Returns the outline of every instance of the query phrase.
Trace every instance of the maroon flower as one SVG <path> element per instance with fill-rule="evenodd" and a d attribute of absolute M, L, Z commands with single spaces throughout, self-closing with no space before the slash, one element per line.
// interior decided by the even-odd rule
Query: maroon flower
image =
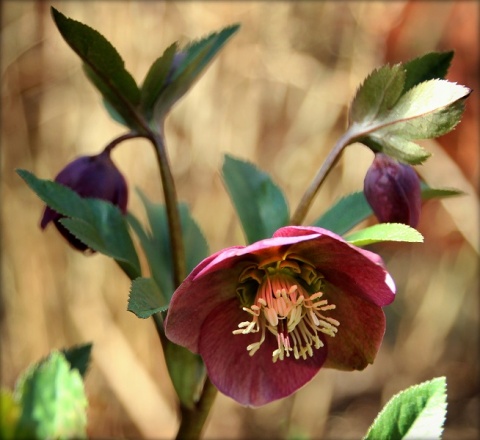
<path fill-rule="evenodd" d="M 87 198 L 96 198 L 108 201 L 119 207 L 122 212 L 126 213 L 128 197 L 128 190 L 126 182 L 124 178 L 111 159 L 109 150 L 105 150 L 98 155 L 92 156 L 82 156 L 70 163 L 56 176 L 55 181 L 74 190 L 82 197 Z M 65 217 L 47 206 L 41 220 L 41 228 L 44 229 L 52 220 L 56 227 L 72 246 L 79 250 L 84 251 L 90 249 L 66 229 L 58 220 Z"/>
<path fill-rule="evenodd" d="M 418 223 L 421 210 L 421 193 L 420 182 L 417 174 L 411 166 L 400 163 L 394 159 L 382 153 L 376 153 L 375 158 L 366 175 L 364 181 L 364 193 L 368 202 L 379 221 L 383 223 L 401 223 L 416 227 Z"/>
<path fill-rule="evenodd" d="M 332 232 L 316 227 L 285 227 L 276 231 L 273 238 L 260 241 L 248 246 L 227 248 L 207 258 L 196 267 L 174 293 L 165 323 L 165 330 L 168 338 L 202 356 L 211 380 L 220 391 L 244 405 L 259 406 L 290 395 L 313 378 L 322 366 L 346 370 L 361 370 L 373 361 L 382 341 L 385 329 L 385 318 L 382 307 L 393 302 L 396 287 L 378 255 L 351 245 Z"/>

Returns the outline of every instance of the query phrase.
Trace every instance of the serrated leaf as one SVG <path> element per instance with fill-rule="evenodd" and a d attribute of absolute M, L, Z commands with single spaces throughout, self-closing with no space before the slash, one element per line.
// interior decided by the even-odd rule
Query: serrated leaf
<path fill-rule="evenodd" d="M 453 51 L 448 52 L 432 52 L 404 63 L 403 66 L 406 72 L 405 82 L 403 92 L 404 93 L 413 87 L 425 81 L 433 79 L 444 79 L 454 55 Z"/>
<path fill-rule="evenodd" d="M 67 43 L 82 60 L 84 64 L 85 73 L 102 95 L 121 117 L 126 125 L 134 129 L 141 129 L 136 108 L 140 101 L 140 91 L 134 79 L 124 66 L 124 62 L 112 44 L 97 31 L 84 24 L 66 17 L 52 6 L 51 10 L 54 21 L 61 35 Z"/>
<path fill-rule="evenodd" d="M 375 420 L 363 440 L 376 440 L 380 438 L 387 438 L 391 440 L 398 440 L 405 439 L 418 440 L 422 439 L 429 440 L 440 439 L 442 434 L 446 415 L 446 377 L 440 377 L 409 388 L 394 396 L 384 407 Z"/>
<path fill-rule="evenodd" d="M 233 157 L 229 155 L 225 155 L 224 163 L 222 169 L 222 175 L 224 182 L 240 220 L 248 243 L 252 243 L 264 238 L 271 237 L 277 229 L 288 224 L 289 218 L 289 210 L 286 200 L 282 191 L 272 180 L 268 174 L 260 170 L 253 164 Z"/>
<path fill-rule="evenodd" d="M 364 122 L 374 120 L 387 112 L 392 108 L 401 96 L 405 81 L 405 71 L 400 63 L 391 67 L 387 65 L 375 70 L 369 75 L 358 89 L 351 105 L 349 117 L 350 123 L 363 121 Z"/>
<path fill-rule="evenodd" d="M 91 211 L 92 215 L 81 218 L 66 218 L 59 220 L 72 234 L 91 248 L 108 256 L 115 260 L 131 279 L 138 277 L 141 273 L 140 265 L 134 245 L 128 230 L 126 219 L 119 209 L 111 203 L 97 199 L 88 199 L 87 197 L 86 201 Z"/>
<path fill-rule="evenodd" d="M 374 151 L 380 151 L 398 160 L 403 163 L 407 163 L 413 165 L 417 165 L 422 163 L 432 155 L 418 144 L 407 139 L 401 135 L 383 134 L 381 131 L 379 135 L 376 133 L 361 139 L 361 142 L 368 146 Z"/>
<path fill-rule="evenodd" d="M 148 72 L 141 88 L 141 107 L 148 119 L 150 119 L 155 103 L 164 87 L 170 71 L 178 47 L 177 43 L 174 43 L 165 50 L 162 56 L 153 63 Z"/>
<path fill-rule="evenodd" d="M 154 110 L 154 118 L 160 120 L 164 118 L 175 102 L 177 102 L 190 88 L 214 57 L 223 47 L 229 38 L 239 29 L 240 25 L 236 24 L 226 27 L 218 32 L 213 33 L 197 41 L 193 42 L 181 51 L 185 53 L 185 57 L 174 73 L 170 84 L 162 92 L 158 97 L 156 103 Z"/>
<path fill-rule="evenodd" d="M 405 92 L 405 72 L 401 64 L 392 68 L 386 66 L 373 72 L 359 89 L 352 103 L 350 114 L 350 125 L 346 135 L 350 143 L 357 141 L 365 144 L 375 151 L 383 152 L 405 163 L 420 164 L 430 155 L 412 140 L 438 137 L 451 131 L 460 120 L 464 109 L 464 101 L 472 91 L 466 87 L 440 79 L 431 79 L 410 87 L 421 78 L 444 72 L 446 60 L 432 57 L 429 62 L 437 61 L 437 70 L 430 65 L 431 70 L 420 71 L 421 61 L 416 61 L 409 65 L 409 89 Z"/>
<path fill-rule="evenodd" d="M 168 307 L 169 303 L 162 294 L 156 282 L 151 278 L 136 278 L 132 283 L 129 297 L 127 310 L 135 314 L 137 317 L 145 319 L 158 312 L 165 311 Z"/>
<path fill-rule="evenodd" d="M 77 369 L 83 378 L 85 376 L 87 371 L 90 363 L 91 352 L 92 348 L 92 343 L 88 343 L 86 344 L 78 345 L 61 350 L 61 354 L 62 353 L 72 369 Z"/>
<path fill-rule="evenodd" d="M 409 242 L 423 242 L 423 236 L 415 229 L 407 225 L 399 223 L 380 223 L 352 233 L 345 237 L 345 240 L 356 246 L 365 246 L 373 243 L 386 241 Z"/>
<path fill-rule="evenodd" d="M 140 275 L 140 265 L 138 257 L 128 230 L 127 224 L 124 216 L 118 208 L 109 202 L 100 199 L 82 198 L 73 190 L 58 183 L 49 180 L 39 179 L 31 173 L 25 170 L 16 170 L 29 186 L 46 204 L 59 213 L 67 217 L 59 220 L 66 228 L 80 240 L 93 249 L 114 259 L 132 280 Z"/>
<path fill-rule="evenodd" d="M 78 370 L 72 369 L 63 355 L 58 352 L 52 352 L 49 358 L 30 368 L 20 378 L 16 390 L 22 410 L 17 429 L 17 437 L 24 438 L 58 438 L 62 439 L 73 438 L 84 438 L 86 434 L 86 426 L 87 420 L 86 415 L 87 401 L 81 376 Z"/>
<path fill-rule="evenodd" d="M 454 188 L 433 188 L 426 186 L 428 185 L 422 184 L 422 199 L 427 200 L 437 198 L 444 198 L 465 195 L 465 192 Z"/>
<path fill-rule="evenodd" d="M 17 173 L 44 203 L 60 214 L 70 217 L 81 217 L 86 215 L 90 215 L 88 206 L 85 199 L 69 188 L 46 179 L 39 179 L 32 173 L 26 170 L 20 169 L 16 169 Z"/>
<path fill-rule="evenodd" d="M 448 132 L 459 122 L 464 106 L 464 99 L 472 92 L 468 88 L 445 80 L 435 79 L 418 84 L 403 95 L 392 110 L 382 118 L 383 130 L 385 132 L 404 136 L 408 139 L 423 139 L 440 136 Z"/>

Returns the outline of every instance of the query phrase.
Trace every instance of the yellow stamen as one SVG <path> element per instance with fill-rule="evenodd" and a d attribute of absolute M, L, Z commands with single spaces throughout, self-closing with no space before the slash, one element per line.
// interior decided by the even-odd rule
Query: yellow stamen
<path fill-rule="evenodd" d="M 322 276 L 316 273 L 313 267 L 298 259 L 296 261 L 284 260 L 274 263 L 270 261 L 257 267 L 250 267 L 243 272 L 240 278 L 242 282 L 253 280 L 259 283 L 255 298 L 251 307 L 242 307 L 251 317 L 250 321 L 241 322 L 233 334 L 245 334 L 261 332 L 259 341 L 251 344 L 247 348 L 249 355 L 253 356 L 264 342 L 266 335 L 266 328 L 276 339 L 278 348 L 271 353 L 273 362 L 284 359 L 292 354 L 295 359 L 306 359 L 314 354 L 314 349 L 320 349 L 324 345 L 320 337 L 321 333 L 333 337 L 337 334 L 339 323 L 336 319 L 324 315 L 326 311 L 334 310 L 336 306 L 332 304 L 328 304 L 328 300 L 322 298 L 324 292 L 318 291 L 311 294 L 302 286 L 306 285 L 317 289 L 321 284 Z M 244 289 L 239 288 L 239 297 L 243 299 L 247 296 Z M 270 266 L 275 263 L 275 267 Z"/>

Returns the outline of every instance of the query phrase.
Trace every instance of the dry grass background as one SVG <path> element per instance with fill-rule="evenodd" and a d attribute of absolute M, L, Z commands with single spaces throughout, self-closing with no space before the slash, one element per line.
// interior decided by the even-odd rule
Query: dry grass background
<path fill-rule="evenodd" d="M 451 134 L 424 144 L 435 154 L 419 172 L 432 185 L 458 187 L 467 193 L 464 197 L 426 203 L 419 228 L 426 238 L 424 245 L 381 245 L 374 249 L 383 255 L 398 285 L 398 298 L 387 310 L 387 336 L 375 363 L 362 372 L 348 373 L 324 370 L 294 396 L 256 410 L 243 408 L 224 396 L 217 397 L 205 434 L 206 438 L 291 438 L 360 439 L 382 405 L 400 389 L 440 375 L 447 375 L 449 408 L 444 439 L 475 439 L 479 437 L 478 324 L 478 89 L 478 5 L 474 2 L 136 2 L 51 2 L 66 15 L 96 28 L 116 46 L 136 80 L 141 82 L 150 64 L 175 40 L 186 42 L 237 21 L 243 26 L 189 94 L 175 108 L 167 122 L 168 148 L 180 198 L 189 203 L 213 250 L 243 242 L 242 233 L 218 174 L 224 152 L 253 161 L 273 175 L 286 193 L 292 209 L 345 124 L 346 109 L 358 85 L 372 69 L 386 62 L 400 62 L 433 50 L 456 50 L 449 78 L 475 89 L 462 124 Z M 30 169 L 40 177 L 51 178 L 78 154 L 94 154 L 124 130 L 105 115 L 99 96 L 82 73 L 80 61 L 61 39 L 49 15 L 49 2 L 2 2 L 2 280 L 1 385 L 12 388 L 20 371 L 53 349 L 93 340 L 93 361 L 86 383 L 90 403 L 88 432 L 91 438 L 170 438 L 177 424 L 172 392 L 152 322 L 140 320 L 126 311 L 129 283 L 114 263 L 102 256 L 85 257 L 69 248 L 52 227 L 42 233 L 38 227 L 43 205 L 14 172 L 15 167 Z M 309 219 L 316 217 L 338 197 L 361 187 L 364 175 L 374 155 L 357 144 L 348 149 L 320 192 Z M 114 159 L 132 186 L 139 186 L 155 201 L 163 199 L 154 154 L 145 141 L 131 141 L 114 151 Z M 141 205 L 132 190 L 129 208 L 142 217 Z"/>

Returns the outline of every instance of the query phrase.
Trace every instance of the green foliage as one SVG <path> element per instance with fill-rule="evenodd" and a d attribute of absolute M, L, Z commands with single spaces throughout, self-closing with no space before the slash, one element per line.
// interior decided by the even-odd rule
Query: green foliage
<path fill-rule="evenodd" d="M 387 65 L 375 70 L 364 80 L 363 84 L 359 87 L 350 108 L 349 118 L 351 123 L 362 121 L 367 122 L 374 121 L 380 116 L 392 109 L 402 94 L 406 74 L 400 63 L 392 67 Z"/>
<path fill-rule="evenodd" d="M 173 104 L 179 100 L 191 87 L 215 56 L 225 44 L 230 37 L 241 27 L 237 24 L 232 25 L 199 40 L 191 43 L 180 51 L 184 54 L 184 58 L 173 73 L 171 83 L 164 89 L 146 92 L 150 101 L 156 99 L 153 116 L 155 120 L 162 120 L 171 108 Z M 159 62 L 162 67 L 162 71 L 167 60 Z"/>
<path fill-rule="evenodd" d="M 423 242 L 423 236 L 415 229 L 407 225 L 399 223 L 380 223 L 352 233 L 346 236 L 345 240 L 357 246 L 365 246 L 373 243 L 385 241 L 412 242 Z"/>
<path fill-rule="evenodd" d="M 197 402 L 203 386 L 205 378 L 205 367 L 203 361 L 200 356 L 191 352 L 187 349 L 181 346 L 169 342 L 164 348 L 165 352 L 165 359 L 170 376 L 176 392 L 182 404 L 188 408 L 193 409 L 196 402 Z"/>
<path fill-rule="evenodd" d="M 67 349 L 61 350 L 61 352 L 70 365 L 70 369 L 77 369 L 83 378 L 85 376 L 89 366 L 91 354 L 92 347 L 92 343 L 85 344 L 74 346 Z"/>
<path fill-rule="evenodd" d="M 144 113 L 147 117 L 147 120 L 151 118 L 155 104 L 160 94 L 166 86 L 166 82 L 171 69 L 174 58 L 177 51 L 177 43 L 174 43 L 166 49 L 162 56 L 155 61 L 150 68 L 146 76 L 141 89 L 141 106 Z"/>
<path fill-rule="evenodd" d="M 138 116 L 136 109 L 140 101 L 140 91 L 134 79 L 124 66 L 124 62 L 112 44 L 105 39 L 100 33 L 86 25 L 72 19 L 68 18 L 52 7 L 51 10 L 53 19 L 60 33 L 66 42 L 83 61 L 86 75 L 100 92 L 110 108 L 114 110 L 114 119 L 133 129 L 142 131 L 142 125 Z"/>
<path fill-rule="evenodd" d="M 409 90 L 413 87 L 425 81 L 433 79 L 444 79 L 454 55 L 453 51 L 448 52 L 432 52 L 404 63 L 403 66 L 406 72 L 405 82 L 402 94 Z"/>
<path fill-rule="evenodd" d="M 157 303 L 150 303 L 151 310 L 164 309 L 169 302 L 174 290 L 172 271 L 173 265 L 170 246 L 170 239 L 166 209 L 164 205 L 152 203 L 142 192 L 138 191 L 146 210 L 150 230 L 146 230 L 132 214 L 128 214 L 128 221 L 136 233 L 147 258 L 151 274 L 156 286 L 159 291 L 159 295 L 151 293 L 150 299 L 157 298 Z M 188 273 L 201 261 L 209 255 L 208 245 L 200 228 L 191 215 L 187 205 L 181 203 L 179 207 L 187 269 Z M 146 317 L 143 309 L 138 309 L 133 306 L 141 300 L 135 297 L 142 292 L 133 286 L 129 297 L 133 307 L 128 309 L 140 317 Z M 154 289 L 153 283 L 148 289 Z"/>
<path fill-rule="evenodd" d="M 446 377 L 440 377 L 409 388 L 394 396 L 384 407 L 375 420 L 363 440 L 375 440 L 383 438 L 393 440 L 409 439 L 413 440 L 420 439 L 427 439 L 431 440 L 441 438 L 446 414 Z"/>
<path fill-rule="evenodd" d="M 165 311 L 168 307 L 168 302 L 163 295 L 154 279 L 150 278 L 140 277 L 132 281 L 127 310 L 133 313 L 140 318 L 148 318 L 156 313 Z"/>
<path fill-rule="evenodd" d="M 80 372 L 74 368 L 70 368 L 70 364 L 61 352 L 52 352 L 48 358 L 29 368 L 18 380 L 14 395 L 15 400 L 21 409 L 15 432 L 15 438 L 33 438 L 37 439 L 54 438 L 62 439 L 73 438 L 84 438 L 86 434 L 86 427 L 87 419 L 86 415 L 87 401 Z"/>
<path fill-rule="evenodd" d="M 343 235 L 359 223 L 367 218 L 372 214 L 372 210 L 365 197 L 363 191 L 358 191 L 341 198 L 329 208 L 326 212 L 313 222 L 313 226 L 321 227 L 327 229 L 340 235 Z"/>
<path fill-rule="evenodd" d="M 130 235 L 125 217 L 117 207 L 110 203 L 102 200 L 89 198 L 82 198 L 73 190 L 55 182 L 38 178 L 26 170 L 16 170 L 29 186 L 46 204 L 59 213 L 67 217 L 60 221 L 68 230 L 89 247 L 114 259 L 130 278 L 134 279 L 141 274 L 139 260 Z"/>
<path fill-rule="evenodd" d="M 402 65 L 385 66 L 372 72 L 358 90 L 350 109 L 350 126 L 347 132 L 352 142 L 357 141 L 365 144 L 375 151 L 381 151 L 405 163 L 419 164 L 426 160 L 430 154 L 412 140 L 434 138 L 450 132 L 459 122 L 464 110 L 464 101 L 471 92 L 469 88 L 441 79 L 446 73 L 453 53 L 431 53 Z"/>
<path fill-rule="evenodd" d="M 237 212 L 247 239 L 248 243 L 252 243 L 264 238 L 271 237 L 277 229 L 288 224 L 289 218 L 288 206 L 282 191 L 272 180 L 269 175 L 262 171 L 252 164 L 233 157 L 226 154 L 222 170 L 222 177 Z"/>

